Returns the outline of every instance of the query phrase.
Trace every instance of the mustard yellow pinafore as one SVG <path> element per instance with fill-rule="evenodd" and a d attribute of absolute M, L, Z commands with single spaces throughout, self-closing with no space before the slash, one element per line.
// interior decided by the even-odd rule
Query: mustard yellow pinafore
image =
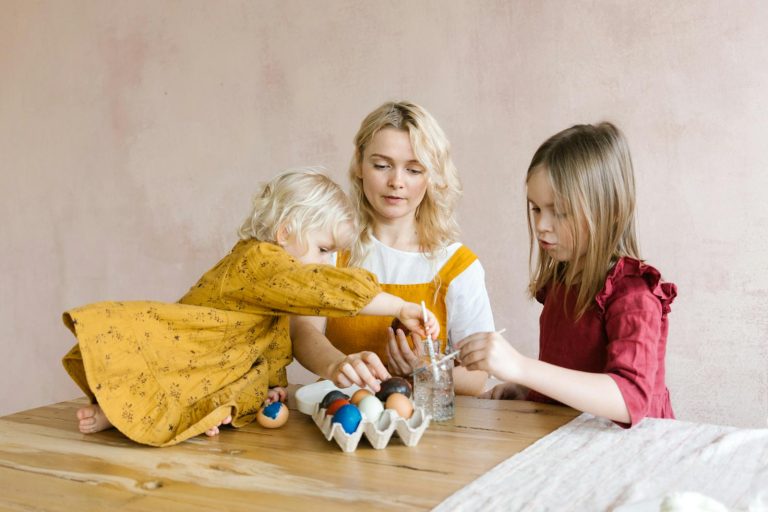
<path fill-rule="evenodd" d="M 445 351 L 447 336 L 447 309 L 445 299 L 450 283 L 478 258 L 470 249 L 463 245 L 445 262 L 438 272 L 435 279 L 429 282 L 416 284 L 381 284 L 382 290 L 411 302 L 419 303 L 423 300 L 428 308 L 434 313 L 440 324 L 441 351 Z M 374 351 L 387 365 L 386 345 L 388 341 L 388 328 L 393 321 L 392 317 L 357 316 L 344 318 L 329 318 L 326 327 L 326 336 L 338 350 L 346 354 L 364 351 Z M 350 255 L 348 251 L 340 252 L 337 261 L 337 267 L 347 267 Z"/>
<path fill-rule="evenodd" d="M 64 322 L 79 340 L 63 359 L 63 365 L 73 379 L 93 402 L 98 402 L 110 422 L 126 436 L 139 443 L 157 446 L 173 445 L 210 429 L 231 413 L 234 426 L 239 427 L 253 421 L 270 387 L 287 385 L 285 367 L 293 360 L 289 332 L 289 315 L 342 316 L 356 314 L 381 291 L 375 276 L 361 269 L 343 269 L 325 265 L 302 265 L 274 244 L 250 240 L 240 242 L 177 303 L 148 302 L 102 302 L 64 312 Z"/>

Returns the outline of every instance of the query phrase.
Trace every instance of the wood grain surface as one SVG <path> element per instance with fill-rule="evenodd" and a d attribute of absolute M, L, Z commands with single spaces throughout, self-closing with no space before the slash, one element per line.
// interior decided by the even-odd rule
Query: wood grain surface
<path fill-rule="evenodd" d="M 285 427 L 269 431 L 254 423 L 242 429 L 225 428 L 217 438 L 201 436 L 169 448 L 155 448 L 135 444 L 114 429 L 86 436 L 78 432 L 75 413 L 85 399 L 59 403 L 0 418 L 0 505 L 5 510 L 21 510 L 78 512 L 90 510 L 155 511 L 268 510 L 428 510 L 493 467 L 577 416 L 578 412 L 567 408 L 520 401 L 493 401 L 458 396 L 455 420 L 431 424 L 417 446 L 408 448 L 395 435 L 385 449 L 375 450 L 363 438 L 355 452 L 344 454 L 333 440 L 327 442 L 310 417 L 294 409 Z"/>

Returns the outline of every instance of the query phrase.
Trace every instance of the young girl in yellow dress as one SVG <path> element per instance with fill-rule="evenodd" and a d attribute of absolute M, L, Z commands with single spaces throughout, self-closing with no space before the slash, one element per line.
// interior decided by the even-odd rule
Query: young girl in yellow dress
<path fill-rule="evenodd" d="M 240 229 L 240 241 L 180 299 L 179 303 L 137 302 L 102 302 L 64 312 L 64 322 L 79 341 L 62 360 L 66 370 L 93 403 L 77 411 L 80 432 L 93 433 L 113 426 L 138 443 L 166 447 L 202 433 L 215 436 L 221 423 L 241 427 L 253 421 L 260 407 L 266 402 L 285 399 L 286 367 L 292 359 L 289 325 L 289 315 L 350 316 L 358 314 L 396 316 L 409 328 L 430 336 L 439 334 L 439 324 L 431 312 L 423 325 L 421 306 L 382 292 L 377 280 L 368 270 L 329 266 L 333 252 L 350 245 L 357 231 L 353 209 L 343 191 L 326 176 L 308 169 L 284 173 L 272 180 L 254 200 L 253 212 Z"/>

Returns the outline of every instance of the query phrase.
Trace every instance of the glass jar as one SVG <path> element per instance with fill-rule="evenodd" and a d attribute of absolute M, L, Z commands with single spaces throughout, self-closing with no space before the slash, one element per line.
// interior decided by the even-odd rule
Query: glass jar
<path fill-rule="evenodd" d="M 436 369 L 430 364 L 428 341 L 423 341 L 423 355 L 422 359 L 424 370 L 418 372 L 414 375 L 413 390 L 414 403 L 418 407 L 424 408 L 426 414 L 431 415 L 433 421 L 445 421 L 454 418 L 455 393 L 453 377 L 454 358 L 441 362 Z M 432 342 L 435 354 L 435 360 L 439 361 L 446 355 L 440 352 L 440 342 L 436 340 Z"/>

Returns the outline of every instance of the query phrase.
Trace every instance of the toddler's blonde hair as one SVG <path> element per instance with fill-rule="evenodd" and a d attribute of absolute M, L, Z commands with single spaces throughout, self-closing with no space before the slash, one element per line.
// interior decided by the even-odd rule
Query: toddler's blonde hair
<path fill-rule="evenodd" d="M 538 246 L 528 209 L 531 273 L 529 292 L 534 297 L 545 286 L 577 286 L 578 291 L 573 308 L 577 319 L 583 315 L 603 287 L 607 273 L 620 257 L 640 259 L 635 226 L 635 181 L 629 148 L 623 133 L 611 123 L 604 122 L 597 125 L 576 125 L 552 136 L 539 147 L 533 157 L 527 173 L 526 184 L 533 173 L 541 169 L 547 174 L 554 192 L 556 210 L 571 218 L 571 234 L 575 248 L 586 246 L 586 253 L 576 261 L 558 262 L 539 249 L 535 270 L 533 263 L 535 250 Z M 583 241 L 579 239 L 579 226 L 585 226 L 588 240 Z"/>
<path fill-rule="evenodd" d="M 348 197 L 337 184 L 321 172 L 320 168 L 307 167 L 289 170 L 280 174 L 264 185 L 262 191 L 254 196 L 252 211 L 239 230 L 239 235 L 242 240 L 253 239 L 276 243 L 279 229 L 284 228 L 286 233 L 295 236 L 300 246 L 304 246 L 307 234 L 324 230 L 332 232 L 337 249 L 349 247 L 354 239 L 357 229 L 356 217 Z"/>
<path fill-rule="evenodd" d="M 349 171 L 351 186 L 350 194 L 360 221 L 361 232 L 351 251 L 350 265 L 358 265 L 363 261 L 371 246 L 373 208 L 365 195 L 359 173 L 366 148 L 380 130 L 388 127 L 408 132 L 414 153 L 420 164 L 426 169 L 427 189 L 424 197 L 416 212 L 417 228 L 421 251 L 429 254 L 453 242 L 458 238 L 459 228 L 455 216 L 455 208 L 463 190 L 450 154 L 450 143 L 437 122 L 423 107 L 406 101 L 384 103 L 365 117 L 354 139 L 355 148 Z"/>

